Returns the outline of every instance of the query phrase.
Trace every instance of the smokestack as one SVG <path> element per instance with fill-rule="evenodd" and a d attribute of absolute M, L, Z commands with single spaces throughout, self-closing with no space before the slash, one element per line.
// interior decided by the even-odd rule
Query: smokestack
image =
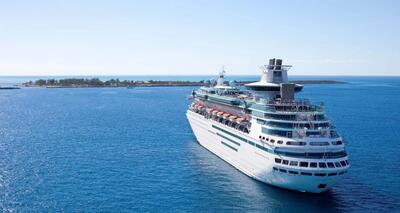
<path fill-rule="evenodd" d="M 275 65 L 275 70 L 281 70 L 282 60 L 283 59 L 276 59 L 276 64 L 275 62 L 276 67 Z"/>
<path fill-rule="evenodd" d="M 268 69 L 274 69 L 275 63 L 275 58 L 271 59 L 269 59 L 269 64 Z"/>

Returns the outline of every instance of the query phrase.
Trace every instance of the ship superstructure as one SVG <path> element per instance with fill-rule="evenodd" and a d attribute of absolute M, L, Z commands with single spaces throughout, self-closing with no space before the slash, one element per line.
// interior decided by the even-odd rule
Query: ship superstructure
<path fill-rule="evenodd" d="M 289 82 L 287 73 L 291 66 L 282 64 L 282 59 L 270 59 L 269 64 L 261 67 L 262 73 L 260 81 L 243 85 L 245 89 L 234 82 L 226 83 L 224 79 L 225 70 L 221 71 L 215 84 L 211 83 L 193 92 L 193 101 L 187 112 L 187 117 L 197 139 L 200 144 L 239 170 L 251 177 L 263 182 L 280 187 L 305 192 L 319 193 L 327 190 L 349 167 L 348 158 L 342 138 L 338 135 L 334 126 L 325 114 L 323 105 L 312 104 L 309 100 L 295 99 L 295 93 L 301 91 L 304 86 Z"/>

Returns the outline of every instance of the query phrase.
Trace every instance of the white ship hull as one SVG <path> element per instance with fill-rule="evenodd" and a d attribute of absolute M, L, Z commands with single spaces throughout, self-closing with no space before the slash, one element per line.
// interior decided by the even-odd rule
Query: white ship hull
<path fill-rule="evenodd" d="M 215 126 L 240 136 L 248 140 L 256 141 L 256 139 L 250 137 L 246 134 L 242 132 L 202 116 L 189 110 L 187 112 L 187 117 L 198 142 L 204 147 L 248 176 L 265 183 L 276 186 L 288 189 L 304 192 L 319 193 L 327 190 L 338 177 L 339 176 L 327 176 L 323 177 L 298 175 L 278 172 L 273 170 L 274 164 L 274 160 L 277 155 L 263 151 L 250 144 L 242 142 L 216 129 Z M 326 187 L 322 188 L 317 187 L 321 184 L 326 184 Z"/>

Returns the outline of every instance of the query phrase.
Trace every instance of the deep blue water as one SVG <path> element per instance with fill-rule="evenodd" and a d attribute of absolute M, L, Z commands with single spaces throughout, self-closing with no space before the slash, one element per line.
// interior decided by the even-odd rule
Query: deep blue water
<path fill-rule="evenodd" d="M 351 164 L 350 170 L 329 192 L 317 195 L 299 193 L 280 189 L 258 182 L 244 175 L 197 144 L 184 114 L 189 103 L 186 98 L 194 87 L 149 88 L 127 89 L 123 88 L 49 89 L 26 88 L 19 90 L 0 90 L 0 211 L 11 212 L 103 211 L 108 212 L 134 211 L 165 212 L 206 212 L 238 211 L 265 212 L 356 212 L 400 212 L 400 77 L 328 77 L 349 82 L 348 84 L 317 85 L 306 85 L 300 96 L 324 102 L 329 116 L 334 122 L 346 142 Z"/>

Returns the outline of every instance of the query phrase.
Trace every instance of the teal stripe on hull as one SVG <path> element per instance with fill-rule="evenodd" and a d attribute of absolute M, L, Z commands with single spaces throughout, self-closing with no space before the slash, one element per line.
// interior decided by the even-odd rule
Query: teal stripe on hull
<path fill-rule="evenodd" d="M 233 140 L 218 133 L 216 133 L 217 135 L 227 140 L 228 141 L 229 141 L 239 146 L 240 146 L 240 143 L 237 142 Z"/>
<path fill-rule="evenodd" d="M 222 144 L 237 152 L 238 150 L 234 147 L 222 141 L 221 142 Z"/>

